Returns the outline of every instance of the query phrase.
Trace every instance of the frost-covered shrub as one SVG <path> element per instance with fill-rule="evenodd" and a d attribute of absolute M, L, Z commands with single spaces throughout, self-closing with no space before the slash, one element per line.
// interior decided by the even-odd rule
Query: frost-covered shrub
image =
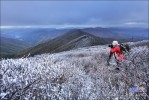
<path fill-rule="evenodd" d="M 93 47 L 81 48 L 81 49 L 64 52 L 53 54 L 46 54 L 38 55 L 34 57 L 15 59 L 4 59 L 0 61 L 1 66 L 0 75 L 0 99 L 18 99 L 23 100 L 23 99 L 27 100 L 31 99 L 38 100 L 48 100 L 53 99 L 68 100 L 66 99 L 72 100 L 76 99 L 81 100 L 107 100 L 119 98 L 124 100 L 129 98 L 133 100 L 140 98 L 140 93 L 135 96 L 131 96 L 134 95 L 128 92 L 129 88 L 136 85 L 138 86 L 144 82 L 146 82 L 148 78 L 147 76 L 149 73 L 148 59 L 148 55 L 149 51 L 147 47 L 138 47 L 132 48 L 130 53 L 126 54 L 127 60 L 119 65 L 112 66 L 114 65 L 108 66 L 106 64 L 106 60 L 108 56 L 109 52 L 109 48 L 105 46 L 95 46 Z M 117 72 L 115 69 L 117 66 L 121 70 Z M 143 99 L 146 95 L 145 93 Z"/>

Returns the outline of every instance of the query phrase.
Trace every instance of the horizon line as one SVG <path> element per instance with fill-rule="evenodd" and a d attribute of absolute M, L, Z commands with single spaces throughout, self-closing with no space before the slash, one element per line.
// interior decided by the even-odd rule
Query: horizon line
<path fill-rule="evenodd" d="M 59 28 L 57 29 L 62 28 L 80 28 L 93 27 L 102 27 L 104 26 L 94 25 L 23 25 L 17 26 L 13 25 L 15 26 L 11 25 L 3 25 L 5 26 L 0 26 L 0 28 L 57 28 L 55 29 Z"/>
<path fill-rule="evenodd" d="M 109 26 L 103 25 L 69 25 L 65 24 L 67 25 L 23 25 L 17 26 L 13 25 L 15 26 L 11 25 L 8 25 L 0 26 L 0 29 L 6 29 L 21 28 L 53 28 L 57 29 L 72 28 L 95 28 L 99 27 L 103 28 L 118 27 L 125 27 L 127 26 L 122 26 L 114 25 L 110 26 L 109 24 Z M 129 27 L 131 26 L 127 27 L 128 28 L 149 28 L 149 27 Z"/>

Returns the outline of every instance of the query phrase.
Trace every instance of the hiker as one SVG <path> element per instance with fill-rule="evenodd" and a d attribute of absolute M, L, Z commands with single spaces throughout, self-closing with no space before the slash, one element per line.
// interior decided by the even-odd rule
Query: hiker
<path fill-rule="evenodd" d="M 118 65 L 119 61 L 120 62 L 125 60 L 125 58 L 123 54 L 119 43 L 117 42 L 119 41 L 113 41 L 111 46 L 110 44 L 109 47 L 111 47 L 110 52 L 110 53 L 107 63 L 109 65 L 110 60 L 113 55 L 114 55 L 114 56 Z"/>

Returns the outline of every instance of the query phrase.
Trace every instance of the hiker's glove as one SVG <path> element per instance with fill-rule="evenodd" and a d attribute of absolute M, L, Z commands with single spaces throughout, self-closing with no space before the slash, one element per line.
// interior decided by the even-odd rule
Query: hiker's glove
<path fill-rule="evenodd" d="M 109 45 L 108 46 L 108 47 L 113 48 L 113 45 L 111 44 Z"/>

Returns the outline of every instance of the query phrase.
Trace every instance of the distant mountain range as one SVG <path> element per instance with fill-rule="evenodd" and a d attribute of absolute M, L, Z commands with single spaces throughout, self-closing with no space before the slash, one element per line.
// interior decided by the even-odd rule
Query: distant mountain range
<path fill-rule="evenodd" d="M 114 32 L 119 33 L 117 34 L 122 34 L 120 35 L 124 38 L 131 38 L 135 40 L 148 40 L 149 38 L 149 29 L 147 28 L 108 28 L 108 29 L 113 31 Z"/>
<path fill-rule="evenodd" d="M 87 28 L 81 29 L 84 31 L 99 37 L 108 38 L 113 38 L 118 39 L 119 38 L 123 38 L 122 35 L 116 32 L 114 32 L 111 30 L 107 28 L 95 27 L 97 28 Z"/>
<path fill-rule="evenodd" d="M 62 30 L 47 28 L 17 28 L 15 29 L 1 29 L 1 36 L 3 37 L 15 39 L 24 41 L 29 43 L 33 46 L 34 46 L 49 39 L 52 39 L 58 36 L 63 34 L 63 33 L 67 32 L 68 29 L 60 29 Z"/>
<path fill-rule="evenodd" d="M 111 43 L 112 39 L 107 39 L 109 40 L 102 38 L 100 38 L 86 32 L 84 32 L 80 30 L 73 30 L 71 31 L 70 31 L 58 37 L 51 40 L 45 42 L 36 46 L 25 50 L 17 54 L 17 56 L 21 57 L 25 55 L 27 56 L 29 54 L 32 56 L 37 54 L 48 53 L 52 53 L 59 52 L 63 51 L 70 50 L 83 47 L 97 45 L 101 45 L 109 43 Z"/>
<path fill-rule="evenodd" d="M 21 40 L 29 43 L 33 45 L 34 46 L 38 44 L 42 43 L 50 39 L 53 39 L 64 34 L 73 29 L 68 28 L 64 29 L 45 28 L 18 28 L 14 29 L 1 29 L 1 36 L 3 37 L 15 39 Z M 89 33 L 98 37 L 106 38 L 123 39 L 128 39 L 132 41 L 136 41 L 141 40 L 148 39 L 148 28 L 107 28 L 97 27 L 95 28 L 82 28 L 81 30 L 85 32 Z"/>
<path fill-rule="evenodd" d="M 25 28 L 19 29 L 21 28 L 15 29 L 2 29 L 1 32 L 1 57 L 21 57 L 30 53 L 31 56 L 38 54 L 47 53 L 52 53 L 64 51 L 79 48 L 89 46 L 105 44 L 110 43 L 114 40 L 119 40 L 117 41 L 122 42 L 135 41 L 148 39 L 148 29 L 144 28 L 107 28 L 95 27 L 97 28 L 93 28 L 73 29 L 64 29 L 44 28 L 38 28 L 40 29 L 32 28 Z M 14 56 L 11 55 L 14 54 Z M 16 54 L 17 52 L 17 56 Z"/>
<path fill-rule="evenodd" d="M 25 49 L 26 48 L 30 47 L 31 45 L 27 43 L 26 43 L 23 41 L 9 38 L 1 37 L 0 40 L 0 50 L 1 48 L 0 53 L 0 58 L 9 58 L 10 57 L 11 59 L 12 55 L 13 55 L 17 53 L 17 52 L 21 52 L 20 51 Z"/>

